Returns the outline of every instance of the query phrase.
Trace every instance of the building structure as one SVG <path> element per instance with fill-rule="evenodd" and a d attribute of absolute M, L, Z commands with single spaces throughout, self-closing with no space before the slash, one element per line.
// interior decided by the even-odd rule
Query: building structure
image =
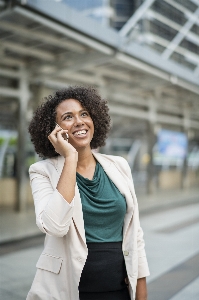
<path fill-rule="evenodd" d="M 199 57 L 196 45 L 189 49 L 185 49 L 188 44 L 187 39 L 197 42 L 194 30 L 198 31 L 198 8 L 197 1 L 186 1 L 193 5 L 189 7 L 182 1 L 177 1 L 179 5 L 174 5 L 171 0 L 159 1 L 151 1 L 147 0 L 141 3 L 133 15 L 119 31 L 88 17 L 81 11 L 74 10 L 63 2 L 49 1 L 6 1 L 0 0 L 0 7 L 0 111 L 0 123 L 1 129 L 18 129 L 18 145 L 16 169 L 17 179 L 17 196 L 15 207 L 19 210 L 24 210 L 27 205 L 27 193 L 25 192 L 27 184 L 27 168 L 25 163 L 27 139 L 27 123 L 40 99 L 54 90 L 72 84 L 95 85 L 109 102 L 110 110 L 114 122 L 111 137 L 145 141 L 148 157 L 144 157 L 147 164 L 147 188 L 150 193 L 154 187 L 154 179 L 153 150 L 158 130 L 163 128 L 186 133 L 189 139 L 197 141 L 199 136 L 199 112 L 198 108 L 199 80 L 197 69 L 197 63 L 193 64 Z M 184 23 L 175 25 L 163 15 L 160 6 L 163 1 L 178 11 L 183 11 L 185 17 Z M 153 38 L 161 40 L 157 26 L 158 22 L 162 22 L 163 26 L 171 27 L 171 34 L 161 47 L 157 42 L 152 43 L 148 36 L 153 34 Z M 187 164 L 181 170 L 186 175 Z M 174 25 L 176 35 L 172 35 Z M 184 184 L 185 175 L 183 175 L 182 182 Z M 192 59 L 192 63 L 188 62 L 188 58 Z M 6 183 L 1 180 L 1 185 Z"/>

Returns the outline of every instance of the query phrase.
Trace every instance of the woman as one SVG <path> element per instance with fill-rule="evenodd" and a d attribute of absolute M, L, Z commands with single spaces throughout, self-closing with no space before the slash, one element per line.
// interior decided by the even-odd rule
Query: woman
<path fill-rule="evenodd" d="M 91 151 L 104 145 L 110 126 L 110 119 L 106 101 L 102 100 L 95 89 L 82 87 L 70 87 L 61 91 L 57 91 L 53 97 L 49 96 L 46 100 L 36 111 L 29 127 L 30 136 L 36 151 L 40 156 L 48 159 L 33 164 L 30 168 L 30 179 L 35 206 L 37 226 L 46 234 L 44 249 L 37 263 L 37 272 L 26 300 L 91 300 L 127 300 L 131 299 L 142 300 L 147 300 L 146 281 L 145 277 L 149 275 L 148 267 L 144 248 L 143 233 L 139 223 L 138 207 L 129 166 L 123 158 L 99 154 Z"/>

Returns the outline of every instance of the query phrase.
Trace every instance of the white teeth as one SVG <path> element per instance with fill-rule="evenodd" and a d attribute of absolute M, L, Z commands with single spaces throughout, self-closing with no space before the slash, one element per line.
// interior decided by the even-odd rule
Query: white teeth
<path fill-rule="evenodd" d="M 80 130 L 82 131 L 75 132 L 74 135 L 79 135 L 86 134 L 86 130 Z"/>

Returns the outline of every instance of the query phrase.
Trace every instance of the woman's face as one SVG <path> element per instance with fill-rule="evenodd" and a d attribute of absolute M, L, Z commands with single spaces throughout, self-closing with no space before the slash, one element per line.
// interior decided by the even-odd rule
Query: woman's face
<path fill-rule="evenodd" d="M 68 130 L 69 140 L 68 140 L 71 145 L 76 149 L 84 148 L 89 147 L 90 149 L 90 143 L 93 137 L 94 131 L 94 125 L 92 120 L 88 112 L 85 108 L 83 108 L 81 104 L 78 100 L 72 99 L 69 99 L 62 101 L 58 106 L 56 110 L 57 113 L 56 117 L 56 121 L 63 129 L 67 129 Z"/>

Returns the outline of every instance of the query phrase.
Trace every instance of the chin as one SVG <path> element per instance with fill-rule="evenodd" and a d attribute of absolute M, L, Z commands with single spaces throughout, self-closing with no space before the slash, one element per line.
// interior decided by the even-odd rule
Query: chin
<path fill-rule="evenodd" d="M 89 143 L 80 143 L 82 144 L 77 144 L 71 145 L 77 150 L 83 150 L 88 148 L 91 149 L 90 144 L 91 143 L 87 144 Z"/>

